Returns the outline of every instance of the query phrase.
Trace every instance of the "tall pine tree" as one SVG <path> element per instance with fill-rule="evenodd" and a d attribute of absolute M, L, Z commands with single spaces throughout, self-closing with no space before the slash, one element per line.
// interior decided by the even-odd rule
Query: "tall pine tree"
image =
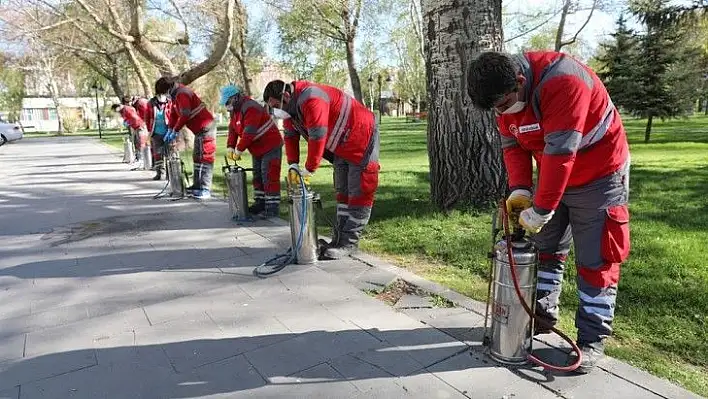
<path fill-rule="evenodd" d="M 695 55 L 694 49 L 686 45 L 687 28 L 675 20 L 668 11 L 670 0 L 636 0 L 631 3 L 631 11 L 645 24 L 646 32 L 640 39 L 640 50 L 636 65 L 636 80 L 642 90 L 629 111 L 647 118 L 644 141 L 649 143 L 653 119 L 657 117 L 663 119 L 684 115 L 690 108 L 685 105 L 697 99 L 695 90 L 690 90 L 690 85 L 699 85 L 699 75 L 696 61 L 692 59 Z"/>
<path fill-rule="evenodd" d="M 617 31 L 612 34 L 613 42 L 601 44 L 602 55 L 597 57 L 597 61 L 601 66 L 597 73 L 603 81 L 615 105 L 621 109 L 631 111 L 637 108 L 637 101 L 642 95 L 642 88 L 637 81 L 636 75 L 638 55 L 638 41 L 633 30 L 627 28 L 625 16 L 620 16 L 617 21 Z"/>

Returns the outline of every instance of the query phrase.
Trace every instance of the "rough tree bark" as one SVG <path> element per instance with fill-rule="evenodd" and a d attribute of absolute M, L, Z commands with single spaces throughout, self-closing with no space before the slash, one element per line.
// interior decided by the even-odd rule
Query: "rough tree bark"
<path fill-rule="evenodd" d="M 355 47 L 354 40 L 355 36 L 353 35 L 347 39 L 346 46 L 346 55 L 348 70 L 349 77 L 351 82 L 352 91 L 355 97 L 358 101 L 363 102 L 363 97 L 361 87 L 361 83 L 359 75 L 356 67 L 355 56 Z"/>
<path fill-rule="evenodd" d="M 237 25 L 236 40 L 232 40 L 229 49 L 231 53 L 236 59 L 239 64 L 244 86 L 243 88 L 246 95 L 251 96 L 251 87 L 252 79 L 248 67 L 248 58 L 246 48 L 246 43 L 248 35 L 247 26 L 248 26 L 247 15 L 247 11 L 241 2 L 238 2 L 236 14 Z"/>
<path fill-rule="evenodd" d="M 466 74 L 469 61 L 481 51 L 500 50 L 503 42 L 501 0 L 433 0 L 425 3 L 426 41 L 426 61 L 429 103 L 428 149 L 431 172 L 431 199 L 436 206 L 445 212 L 456 206 L 468 206 L 483 207 L 502 197 L 506 186 L 506 175 L 501 156 L 500 139 L 492 111 L 480 111 L 472 105 L 466 92 Z"/>

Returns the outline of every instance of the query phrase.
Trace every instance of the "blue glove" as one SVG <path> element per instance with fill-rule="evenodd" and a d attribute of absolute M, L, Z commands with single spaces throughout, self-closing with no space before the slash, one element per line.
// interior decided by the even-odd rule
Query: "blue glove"
<path fill-rule="evenodd" d="M 123 121 L 123 125 L 125 128 L 129 128 L 129 126 L 127 122 L 128 121 Z"/>
<path fill-rule="evenodd" d="M 168 129 L 168 130 L 164 137 L 164 141 L 168 143 L 173 141 L 175 140 L 177 135 L 175 131 L 171 129 Z"/>

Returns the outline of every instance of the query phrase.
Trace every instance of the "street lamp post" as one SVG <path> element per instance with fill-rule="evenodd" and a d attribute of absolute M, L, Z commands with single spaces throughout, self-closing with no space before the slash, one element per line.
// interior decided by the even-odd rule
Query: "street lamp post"
<path fill-rule="evenodd" d="M 101 117 L 98 99 L 98 92 L 103 90 L 102 86 L 97 82 L 95 82 L 92 86 L 91 88 L 94 89 L 95 93 L 96 110 L 97 114 L 97 120 L 99 135 L 99 139 L 103 138 L 102 137 Z"/>
<path fill-rule="evenodd" d="M 382 90 L 383 76 L 378 72 L 376 75 L 377 79 L 378 89 L 378 109 L 379 115 L 378 122 L 380 125 L 383 111 Z M 369 77 L 368 81 L 370 84 L 370 89 L 371 97 L 373 97 L 373 86 L 374 79 L 372 73 Z M 386 82 L 391 82 L 392 80 L 389 74 L 386 79 Z M 372 111 L 373 109 L 373 98 L 372 99 Z"/>

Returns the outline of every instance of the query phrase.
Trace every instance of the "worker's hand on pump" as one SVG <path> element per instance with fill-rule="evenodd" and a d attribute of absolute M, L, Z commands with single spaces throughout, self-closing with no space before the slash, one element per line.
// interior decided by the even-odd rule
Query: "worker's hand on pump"
<path fill-rule="evenodd" d="M 520 212 L 519 219 L 519 223 L 523 229 L 530 233 L 535 234 L 540 232 L 544 225 L 545 225 L 553 218 L 554 211 L 550 211 L 549 213 L 545 214 L 540 214 L 532 207 Z"/>
<path fill-rule="evenodd" d="M 533 203 L 530 191 L 525 189 L 515 189 L 509 196 L 506 201 L 506 207 L 510 222 L 512 226 L 519 226 L 519 216 L 521 212 L 532 207 Z"/>
<path fill-rule="evenodd" d="M 233 148 L 229 147 L 230 148 L 227 148 L 227 158 L 233 161 L 237 161 L 241 160 L 241 152 L 236 150 Z"/>
<path fill-rule="evenodd" d="M 299 168 L 299 164 L 293 163 L 288 166 L 288 182 L 290 186 L 294 187 L 299 185 L 300 183 L 299 177 L 298 173 L 302 173 L 301 172 Z"/>
<path fill-rule="evenodd" d="M 310 180 L 313 173 L 306 169 L 305 170 L 301 172 L 303 177 L 303 180 L 305 185 L 309 190 L 310 186 Z"/>
<path fill-rule="evenodd" d="M 168 129 L 167 133 L 164 136 L 164 141 L 167 143 L 169 143 L 175 140 L 177 135 L 175 131 L 172 129 Z"/>

